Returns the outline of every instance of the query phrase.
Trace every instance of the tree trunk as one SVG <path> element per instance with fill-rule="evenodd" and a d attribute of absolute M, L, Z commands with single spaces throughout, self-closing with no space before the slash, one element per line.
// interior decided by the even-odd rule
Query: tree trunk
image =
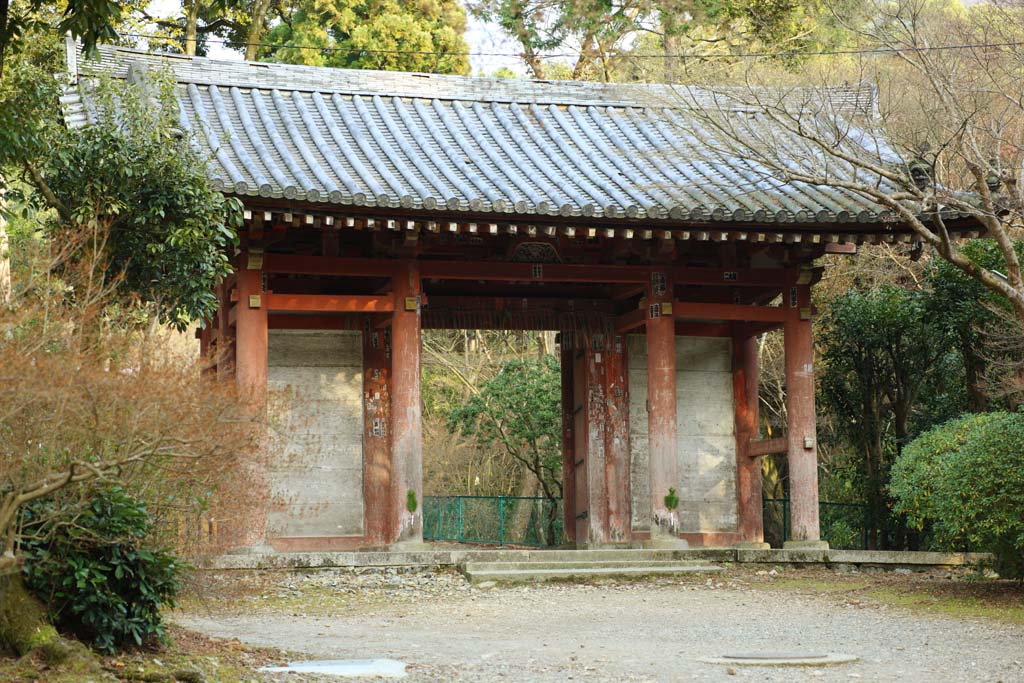
<path fill-rule="evenodd" d="M 197 47 L 197 26 L 200 4 L 201 0 L 192 0 L 184 4 L 185 18 L 185 35 L 184 46 L 185 54 L 189 56 L 195 56 Z"/>
<path fill-rule="evenodd" d="M 0 649 L 16 656 L 22 656 L 59 638 L 57 631 L 48 621 L 43 607 L 28 593 L 22 581 L 20 572 L 12 559 L 7 563 L 13 566 L 8 573 L 0 575 Z"/>
<path fill-rule="evenodd" d="M 533 501 L 527 500 L 517 500 L 515 506 L 508 532 L 506 534 L 506 538 L 511 538 L 515 542 L 525 539 L 533 511 Z M 517 494 L 519 498 L 531 498 L 536 496 L 539 487 L 539 483 L 535 475 L 524 467 L 522 471 L 522 480 Z"/>
<path fill-rule="evenodd" d="M 0 306 L 5 306 L 10 303 L 12 294 L 12 286 L 9 242 L 6 228 L 7 222 L 3 213 L 5 206 L 5 196 L 4 179 L 0 175 Z"/>
<path fill-rule="evenodd" d="M 272 0 L 256 0 L 252 5 L 252 12 L 246 32 L 245 61 L 256 61 L 258 57 L 260 42 L 262 38 L 267 13 L 268 13 L 272 4 Z"/>

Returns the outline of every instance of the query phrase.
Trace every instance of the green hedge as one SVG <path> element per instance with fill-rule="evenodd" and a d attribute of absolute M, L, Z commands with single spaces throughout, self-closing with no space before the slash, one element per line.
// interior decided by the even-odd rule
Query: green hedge
<path fill-rule="evenodd" d="M 965 546 L 993 553 L 997 570 L 1005 578 L 1024 578 L 1024 413 L 995 412 L 960 417 L 926 432 L 909 444 L 894 464 L 891 474 L 890 490 L 896 502 L 895 511 L 906 515 L 910 526 L 919 530 L 930 530 L 939 544 L 950 549 Z"/>

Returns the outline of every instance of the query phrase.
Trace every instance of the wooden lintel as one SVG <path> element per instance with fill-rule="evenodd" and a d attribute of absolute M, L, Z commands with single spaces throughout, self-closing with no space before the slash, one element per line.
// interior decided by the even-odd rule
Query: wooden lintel
<path fill-rule="evenodd" d="M 788 448 L 788 441 L 787 437 L 777 437 L 777 438 L 758 440 L 751 440 L 748 449 L 748 455 L 751 457 L 757 457 L 787 452 Z"/>
<path fill-rule="evenodd" d="M 280 294 L 271 292 L 266 294 L 268 310 L 272 312 L 344 313 L 379 313 L 394 311 L 394 302 L 391 296 L 383 295 L 335 295 L 313 294 Z"/>
<path fill-rule="evenodd" d="M 676 300 L 673 304 L 673 314 L 677 319 L 718 320 L 764 322 L 782 322 L 786 314 L 785 308 L 777 307 L 714 303 L 700 303 L 680 301 Z"/>
<path fill-rule="evenodd" d="M 539 311 L 614 314 L 614 303 L 604 299 L 591 299 L 544 297 L 531 297 L 459 296 L 431 295 L 429 301 L 429 310 L 434 312 L 447 310 L 470 313 L 477 312 L 502 313 L 532 312 Z"/>
<path fill-rule="evenodd" d="M 639 308 L 616 317 L 615 322 L 615 330 L 619 333 L 625 333 L 640 327 L 646 323 L 646 318 L 647 312 L 645 308 Z"/>
<path fill-rule="evenodd" d="M 857 245 L 854 243 L 827 243 L 824 248 L 825 253 L 849 255 L 855 255 L 857 252 Z"/>
<path fill-rule="evenodd" d="M 269 253 L 264 255 L 263 270 L 268 273 L 359 277 L 393 277 L 398 269 L 398 262 L 391 259 L 380 259 L 333 257 L 290 255 Z"/>

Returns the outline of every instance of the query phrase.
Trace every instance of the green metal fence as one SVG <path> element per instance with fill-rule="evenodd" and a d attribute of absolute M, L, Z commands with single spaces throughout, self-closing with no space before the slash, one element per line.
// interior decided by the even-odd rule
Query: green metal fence
<path fill-rule="evenodd" d="M 827 541 L 832 549 L 866 549 L 868 542 L 868 532 L 870 525 L 868 505 L 859 503 L 819 502 L 819 512 L 821 539 Z M 776 547 L 780 547 L 788 539 L 790 502 L 788 498 L 782 499 L 763 499 L 763 517 L 765 541 Z"/>
<path fill-rule="evenodd" d="M 543 547 L 560 545 L 566 542 L 563 524 L 561 500 L 553 502 L 543 498 L 534 498 L 495 496 L 425 496 L 423 502 L 423 538 L 429 540 L 504 545 L 513 545 Z"/>

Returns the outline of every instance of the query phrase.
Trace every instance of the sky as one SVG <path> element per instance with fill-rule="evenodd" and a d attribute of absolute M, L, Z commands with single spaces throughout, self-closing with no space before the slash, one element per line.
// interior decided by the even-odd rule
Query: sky
<path fill-rule="evenodd" d="M 490 75 L 499 68 L 504 66 L 519 74 L 526 74 L 526 67 L 518 57 L 502 57 L 484 56 L 479 53 L 498 53 L 517 54 L 519 51 L 515 42 L 503 34 L 497 26 L 479 20 L 469 15 L 467 32 L 465 36 L 471 52 L 471 66 L 473 75 Z M 165 16 L 181 8 L 181 0 L 153 0 L 148 9 L 150 14 L 156 16 Z M 233 50 L 229 50 L 218 44 L 211 44 L 208 53 L 211 58 L 241 60 L 241 54 Z"/>

